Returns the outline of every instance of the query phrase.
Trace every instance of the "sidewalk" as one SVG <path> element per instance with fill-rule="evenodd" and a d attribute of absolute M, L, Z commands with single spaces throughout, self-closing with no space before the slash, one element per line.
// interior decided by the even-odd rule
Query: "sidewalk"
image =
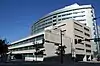
<path fill-rule="evenodd" d="M 100 61 L 80 61 L 78 62 L 89 63 L 100 63 Z"/>

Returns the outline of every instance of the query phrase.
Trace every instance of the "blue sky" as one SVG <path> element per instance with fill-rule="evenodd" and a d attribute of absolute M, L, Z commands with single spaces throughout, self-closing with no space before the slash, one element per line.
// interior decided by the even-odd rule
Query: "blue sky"
<path fill-rule="evenodd" d="M 94 6 L 95 10 L 96 17 L 99 17 L 100 15 L 100 0 L 0 0 L 0 38 L 6 38 L 8 42 L 10 42 L 15 41 L 28 36 L 29 34 L 30 36 L 31 31 L 31 27 L 33 23 L 43 16 L 49 13 L 50 12 L 63 7 L 66 6 L 76 3 L 81 4 L 79 5 L 84 4 L 92 4 Z M 98 24 L 99 24 L 100 19 L 97 20 Z"/>

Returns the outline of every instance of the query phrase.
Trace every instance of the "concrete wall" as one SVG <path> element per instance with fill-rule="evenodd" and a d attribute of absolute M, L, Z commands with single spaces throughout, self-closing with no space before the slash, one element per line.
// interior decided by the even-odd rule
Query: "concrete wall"
<path fill-rule="evenodd" d="M 55 42 L 58 40 L 58 43 L 60 43 L 60 39 L 59 36 L 60 36 L 59 33 L 60 35 L 59 30 L 57 35 L 56 30 L 58 29 L 59 29 L 65 32 L 61 32 L 63 33 L 63 45 L 66 45 L 67 49 L 66 47 L 66 54 L 71 53 L 71 51 L 72 49 L 75 55 L 77 54 L 82 55 L 92 55 L 92 51 L 91 47 L 86 47 L 86 43 L 87 44 L 91 46 L 91 42 L 85 41 L 81 42 L 84 44 L 79 43 L 77 44 L 74 43 L 74 39 L 82 39 L 83 40 L 87 38 L 88 39 L 92 38 L 91 37 L 91 31 L 90 28 L 85 25 L 74 20 L 66 20 L 62 22 L 61 23 L 56 25 L 53 27 L 48 28 L 47 31 L 48 29 L 52 31 L 51 32 L 56 35 L 50 36 L 49 36 L 52 41 L 55 40 L 57 40 Z M 49 47 L 49 48 L 46 48 L 46 51 L 50 53 L 50 50 L 51 50 L 51 52 L 55 49 L 51 49 L 50 48 L 50 46 L 47 44 Z M 84 27 L 88 29 L 89 31 L 84 30 Z M 91 52 L 86 52 L 86 50 L 91 50 Z M 86 36 L 85 33 L 89 34 L 90 36 Z M 55 37 L 57 38 L 58 36 L 59 39 L 52 38 Z M 56 31 L 53 31 L 51 30 L 55 30 Z M 78 35 L 80 37 L 77 37 Z M 53 48 L 54 48 L 56 47 L 51 47 Z M 46 37 L 45 34 L 44 36 Z M 51 45 L 54 46 L 56 45 Z M 76 34 L 77 36 L 75 36 Z M 76 29 L 78 30 L 75 30 Z M 77 49 L 78 48 L 80 49 Z M 55 54 L 54 55 L 55 57 Z"/>

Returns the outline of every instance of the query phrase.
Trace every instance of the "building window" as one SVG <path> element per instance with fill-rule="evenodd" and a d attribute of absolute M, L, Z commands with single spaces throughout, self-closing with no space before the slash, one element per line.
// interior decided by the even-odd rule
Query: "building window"
<path fill-rule="evenodd" d="M 65 16 L 69 14 L 64 14 L 61 16 Z"/>
<path fill-rule="evenodd" d="M 62 14 L 62 16 L 68 15 L 66 14 Z"/>
<path fill-rule="evenodd" d="M 84 13 L 86 11 L 82 11 L 80 12 L 73 12 L 73 14 Z"/>
<path fill-rule="evenodd" d="M 65 26 L 67 24 L 63 24 L 57 27 Z"/>
<path fill-rule="evenodd" d="M 92 13 L 93 13 L 92 9 L 91 12 Z"/>
<path fill-rule="evenodd" d="M 85 41 L 90 43 L 92 41 Z M 89 38 L 84 38 L 87 39 Z"/>
<path fill-rule="evenodd" d="M 54 23 L 56 20 L 53 20 Z"/>
<path fill-rule="evenodd" d="M 82 15 L 78 16 L 73 16 L 73 18 L 82 17 L 86 16 L 85 15 Z"/>
<path fill-rule="evenodd" d="M 71 15 L 73 13 L 69 13 L 66 15 Z"/>
<path fill-rule="evenodd" d="M 53 23 L 53 25 L 56 25 L 56 23 Z"/>
<path fill-rule="evenodd" d="M 82 33 L 84 32 L 78 29 L 74 28 L 75 30 L 80 32 Z"/>
<path fill-rule="evenodd" d="M 87 50 L 86 48 L 86 52 L 91 52 L 91 50 Z"/>
<path fill-rule="evenodd" d="M 94 35 L 96 35 L 96 32 L 94 32 Z"/>
<path fill-rule="evenodd" d="M 53 21 L 49 21 L 48 24 L 51 24 L 52 22 Z"/>
<path fill-rule="evenodd" d="M 81 11 L 81 13 L 84 13 L 86 11 Z"/>
<path fill-rule="evenodd" d="M 82 39 L 83 39 L 83 37 L 78 35 L 76 35 L 74 36 Z"/>
<path fill-rule="evenodd" d="M 83 26 L 75 22 L 73 23 L 81 27 Z"/>
<path fill-rule="evenodd" d="M 52 18 L 48 18 L 47 21 L 52 20 Z M 41 23 L 41 22 L 40 21 L 40 23 Z"/>
<path fill-rule="evenodd" d="M 68 14 L 64 14 L 61 16 L 71 15 L 73 13 L 69 13 Z"/>
<path fill-rule="evenodd" d="M 84 27 L 84 30 L 89 31 L 89 29 Z"/>
<path fill-rule="evenodd" d="M 77 14 L 81 12 L 73 12 L 73 14 Z"/>
<path fill-rule="evenodd" d="M 69 19 L 73 17 L 65 17 L 67 18 L 62 18 L 62 20 Z"/>
<path fill-rule="evenodd" d="M 82 19 L 80 20 L 76 20 L 79 21 L 86 21 L 86 19 Z"/>
<path fill-rule="evenodd" d="M 89 37 L 91 36 L 87 33 L 84 34 Z"/>
<path fill-rule="evenodd" d="M 90 16 L 94 17 L 93 14 Z"/>
<path fill-rule="evenodd" d="M 93 26 L 95 26 L 95 23 L 93 23 Z"/>
<path fill-rule="evenodd" d="M 80 42 L 82 43 L 78 43 L 84 45 L 84 43 Z"/>
<path fill-rule="evenodd" d="M 61 17 L 61 15 L 58 15 L 58 17 Z"/>
<path fill-rule="evenodd" d="M 78 50 L 83 50 L 85 49 L 79 48 L 75 48 Z"/>
<path fill-rule="evenodd" d="M 88 44 L 84 44 L 87 46 L 85 47 L 90 47 L 92 46 Z"/>
<path fill-rule="evenodd" d="M 66 20 L 68 18 L 62 18 L 62 20 Z"/>
<path fill-rule="evenodd" d="M 56 18 L 56 16 L 53 16 L 53 18 Z"/>
<path fill-rule="evenodd" d="M 61 21 L 61 19 L 58 19 L 58 21 Z"/>
<path fill-rule="evenodd" d="M 69 19 L 73 17 L 68 17 L 65 19 Z"/>

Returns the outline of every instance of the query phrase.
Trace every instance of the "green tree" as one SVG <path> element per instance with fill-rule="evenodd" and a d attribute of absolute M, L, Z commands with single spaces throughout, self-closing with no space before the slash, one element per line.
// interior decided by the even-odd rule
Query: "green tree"
<path fill-rule="evenodd" d="M 7 59 L 7 54 L 6 54 L 8 51 L 8 46 L 6 40 L 4 40 L 0 39 L 0 53 L 1 59 L 0 57 L 1 61 L 5 61 L 6 57 Z"/>

